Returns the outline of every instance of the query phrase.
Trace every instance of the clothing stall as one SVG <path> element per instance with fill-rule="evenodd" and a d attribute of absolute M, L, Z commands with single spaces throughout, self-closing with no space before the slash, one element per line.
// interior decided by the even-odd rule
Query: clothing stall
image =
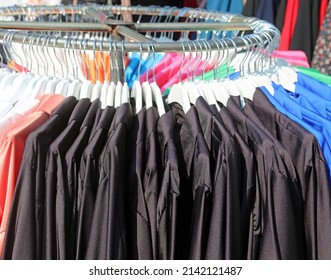
<path fill-rule="evenodd" d="M 215 260 L 308 260 L 331 259 L 331 130 L 331 96 L 330 77 L 305 68 L 290 65 L 296 59 L 276 50 L 280 41 L 280 32 L 274 25 L 256 18 L 190 8 L 105 5 L 60 6 L 0 8 L 0 15 L 16 20 L 0 21 L 0 41 L 4 48 L 0 80 L 0 253 L 4 260 Z M 123 20 L 129 14 L 133 21 Z"/>

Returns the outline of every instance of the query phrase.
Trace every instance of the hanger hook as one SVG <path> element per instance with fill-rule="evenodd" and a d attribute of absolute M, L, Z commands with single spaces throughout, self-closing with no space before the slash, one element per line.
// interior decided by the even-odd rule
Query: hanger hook
<path fill-rule="evenodd" d="M 121 81 L 120 80 L 120 73 L 118 61 L 117 45 L 117 41 L 116 40 L 113 42 L 114 44 L 115 60 L 116 69 L 117 75 L 117 82 Z"/>
<path fill-rule="evenodd" d="M 143 49 L 142 42 L 140 42 L 140 47 L 139 45 L 140 53 L 140 57 L 138 67 L 138 80 L 140 80 L 141 70 L 142 59 L 143 53 Z"/>
<path fill-rule="evenodd" d="M 122 40 L 121 49 L 122 55 L 123 71 L 125 73 L 125 51 L 124 40 Z M 123 81 L 125 84 L 126 80 L 126 78 L 124 73 Z"/>

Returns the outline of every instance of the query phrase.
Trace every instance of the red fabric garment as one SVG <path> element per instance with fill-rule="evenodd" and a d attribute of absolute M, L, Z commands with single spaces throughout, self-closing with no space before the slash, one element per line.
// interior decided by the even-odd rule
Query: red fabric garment
<path fill-rule="evenodd" d="M 197 7 L 197 2 L 199 1 L 193 0 L 184 0 L 183 2 L 183 6 L 186 7 L 198 8 Z"/>
<path fill-rule="evenodd" d="M 328 4 L 329 0 L 321 0 L 320 9 L 320 15 L 319 26 L 322 26 L 324 21 L 324 19 L 326 15 Z"/>
<path fill-rule="evenodd" d="M 281 38 L 280 43 L 279 50 L 289 50 L 295 27 L 298 16 L 298 12 L 299 8 L 300 0 L 294 0 L 292 1 L 288 1 L 286 8 L 285 18 L 283 28 L 281 34 Z"/>

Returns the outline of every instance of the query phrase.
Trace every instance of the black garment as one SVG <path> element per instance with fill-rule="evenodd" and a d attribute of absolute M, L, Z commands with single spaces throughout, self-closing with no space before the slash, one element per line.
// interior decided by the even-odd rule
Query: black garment
<path fill-rule="evenodd" d="M 130 134 L 128 162 L 129 162 L 127 187 L 128 191 L 127 219 L 128 231 L 128 249 L 129 259 L 145 259 L 149 260 L 153 259 L 152 239 L 151 235 L 149 217 L 144 195 L 144 183 L 143 176 L 145 169 L 145 144 L 146 122 L 146 111 L 144 106 L 134 117 L 133 121 L 132 130 Z"/>
<path fill-rule="evenodd" d="M 205 100 L 200 96 L 196 102 L 196 106 L 204 136 L 211 155 L 211 164 L 213 183 L 213 187 L 210 218 L 207 214 L 205 224 L 209 229 L 207 246 L 205 254 L 202 258 L 211 259 L 241 259 L 242 255 L 241 241 L 242 239 L 241 234 L 233 234 L 234 231 L 240 233 L 240 193 L 239 174 L 235 174 L 239 171 L 239 156 L 237 148 L 231 136 L 221 123 L 218 111 L 215 115 Z"/>
<path fill-rule="evenodd" d="M 297 225 L 297 221 L 303 218 L 298 215 L 296 207 L 300 204 L 296 181 L 296 178 L 292 178 L 287 169 L 273 141 L 253 122 L 244 114 L 240 107 L 232 97 L 227 102 L 227 107 L 235 121 L 241 135 L 251 148 L 255 156 L 258 175 L 258 187 L 253 211 L 254 223 L 253 236 L 250 236 L 250 245 L 249 258 L 256 259 L 303 259 L 301 248 L 302 244 L 296 239 L 302 229 Z"/>
<path fill-rule="evenodd" d="M 300 0 L 298 16 L 290 47 L 291 50 L 303 50 L 306 54 L 309 62 L 311 61 L 314 49 L 318 35 L 319 29 L 320 0 Z"/>
<path fill-rule="evenodd" d="M 258 89 L 255 93 L 251 104 L 259 117 L 266 127 L 283 145 L 289 153 L 297 170 L 301 185 L 302 195 L 304 202 L 304 219 L 307 253 L 307 259 L 331 259 L 331 207 L 331 201 L 327 166 L 323 154 L 315 137 L 289 118 L 277 111 L 264 94 Z M 320 236 L 318 232 L 324 232 Z"/>
<path fill-rule="evenodd" d="M 132 115 L 132 110 L 130 104 L 126 103 L 120 106 L 116 111 L 108 136 L 108 140 L 104 150 L 100 158 L 100 178 L 98 186 L 91 230 L 85 258 L 95 260 L 107 260 L 112 259 L 116 260 L 123 259 L 127 259 L 127 244 L 125 218 L 125 188 L 127 173 L 127 163 L 126 158 L 127 140 L 131 129 Z"/>
<path fill-rule="evenodd" d="M 256 15 L 257 15 L 260 2 L 260 0 L 247 0 L 247 1 L 243 9 L 243 15 L 250 17 L 256 17 Z"/>
<path fill-rule="evenodd" d="M 210 160 L 210 154 L 202 132 L 199 119 L 195 107 L 191 106 L 190 110 L 185 114 L 178 104 L 173 104 L 172 108 L 176 114 L 177 124 L 178 124 L 180 145 L 179 154 L 182 153 L 185 163 L 180 165 L 181 178 L 184 178 L 183 183 L 183 191 L 180 199 L 181 209 L 180 226 L 179 230 L 181 235 L 181 249 L 183 255 L 179 258 L 190 259 L 203 259 L 208 238 L 208 228 L 206 223 L 208 216 L 208 209 L 211 203 L 212 179 Z"/>
<path fill-rule="evenodd" d="M 258 18 L 267 21 L 272 24 L 274 24 L 276 17 L 278 9 L 280 2 L 280 0 L 260 0 L 259 6 L 258 9 L 256 16 Z"/>
<path fill-rule="evenodd" d="M 92 128 L 90 133 L 88 142 L 90 142 L 94 135 L 98 126 L 100 120 L 103 113 L 104 109 L 98 108 L 93 124 Z"/>
<path fill-rule="evenodd" d="M 153 107 L 146 110 L 143 108 L 135 117 L 133 124 L 133 129 L 132 138 L 130 141 L 131 152 L 130 161 L 130 174 L 128 182 L 130 211 L 128 219 L 130 240 L 129 251 L 131 258 L 136 259 L 158 259 L 159 254 L 158 249 L 157 210 L 158 199 L 161 183 L 160 179 L 161 175 L 161 153 L 157 130 L 158 113 L 156 108 Z"/>
<path fill-rule="evenodd" d="M 285 0 L 280 0 L 279 8 L 278 9 L 276 18 L 275 22 L 275 26 L 281 31 L 282 31 L 284 23 L 286 10 L 287 2 L 289 1 Z"/>
<path fill-rule="evenodd" d="M 81 158 L 79 173 L 79 185 L 77 206 L 78 208 L 77 231 L 77 244 L 76 259 L 84 259 L 85 257 L 87 247 L 91 228 L 96 195 L 99 178 L 99 158 L 103 149 L 104 149 L 107 139 L 108 132 L 115 113 L 115 107 L 106 107 L 104 110 L 96 128 L 96 130 L 91 140 L 86 147 Z"/>
<path fill-rule="evenodd" d="M 45 209 L 44 222 L 44 234 L 43 255 L 43 259 L 50 260 L 62 259 L 63 260 L 67 259 L 66 252 L 66 235 L 59 231 L 65 227 L 64 221 L 67 214 L 67 211 L 62 203 L 67 196 L 67 189 L 65 186 L 67 167 L 64 160 L 66 152 L 77 136 L 81 125 L 91 104 L 89 99 L 86 98 L 79 101 L 75 107 L 72 113 L 67 126 L 62 132 L 51 144 L 48 151 L 46 165 L 45 196 L 44 205 Z"/>
<path fill-rule="evenodd" d="M 248 118 L 250 118 L 255 124 L 259 126 L 268 137 L 274 142 L 275 146 L 278 150 L 281 157 L 282 158 L 289 177 L 295 182 L 296 188 L 298 192 L 292 193 L 295 198 L 292 202 L 294 205 L 295 217 L 301 217 L 296 219 L 296 228 L 298 229 L 296 237 L 296 241 L 298 245 L 298 254 L 302 259 L 306 259 L 307 254 L 306 251 L 304 231 L 303 210 L 303 201 L 300 181 L 297 174 L 297 171 L 294 165 L 291 157 L 288 152 L 284 147 L 279 141 L 278 139 L 273 136 L 270 132 L 264 125 L 254 111 L 248 100 L 246 100 L 246 104 L 244 108 L 244 111 Z"/>
<path fill-rule="evenodd" d="M 12 206 L 8 222 L 7 229 L 3 251 L 3 259 L 42 259 L 43 234 L 44 218 L 44 201 L 45 179 L 45 170 L 47 153 L 49 146 L 52 142 L 63 130 L 66 126 L 69 118 L 77 102 L 76 98 L 70 97 L 65 100 L 53 113 L 50 119 L 29 135 L 27 139 L 15 190 Z"/>
<path fill-rule="evenodd" d="M 67 167 L 67 180 L 66 184 L 67 192 L 64 192 L 66 196 L 62 196 L 63 200 L 60 204 L 63 206 L 67 214 L 63 222 L 64 226 L 63 228 L 58 228 L 58 232 L 63 232 L 66 237 L 66 253 L 67 259 L 76 259 L 76 221 L 78 213 L 77 204 L 78 185 L 79 179 L 79 169 L 81 157 L 86 146 L 87 146 L 92 127 L 95 120 L 98 109 L 100 105 L 100 100 L 98 99 L 92 102 L 87 114 L 82 125 L 81 126 L 79 134 L 68 150 L 65 156 L 65 164 Z"/>
<path fill-rule="evenodd" d="M 250 148 L 246 143 L 239 133 L 237 128 L 231 115 L 226 107 L 223 107 L 220 112 L 220 116 L 225 126 L 234 139 L 239 148 L 241 153 L 240 158 L 240 165 L 237 176 L 241 187 L 240 193 L 241 227 L 242 259 L 247 259 L 250 257 L 248 253 L 249 251 L 249 236 L 253 236 L 252 235 L 249 230 L 253 230 L 254 222 L 254 218 L 252 214 L 255 201 L 255 195 L 257 187 L 257 173 L 255 163 L 254 156 Z"/>
<path fill-rule="evenodd" d="M 177 155 L 177 150 L 174 137 L 176 120 L 173 111 L 169 111 L 160 117 L 158 124 L 158 133 L 161 150 L 163 174 L 157 208 L 157 221 L 158 243 L 158 250 L 159 254 L 158 259 L 167 260 L 174 260 L 178 255 L 176 252 L 178 239 L 177 235 L 178 221 L 178 213 L 181 182 L 179 174 L 179 167 Z"/>
<path fill-rule="evenodd" d="M 144 196 L 148 212 L 150 230 L 151 232 L 152 243 L 153 259 L 158 259 L 158 251 L 157 228 L 157 207 L 161 181 L 160 182 L 161 172 L 161 154 L 159 140 L 158 142 L 157 123 L 159 118 L 158 116 L 158 112 L 156 107 L 151 107 L 146 110 L 146 128 L 145 141 L 146 163 L 143 180 L 144 184 Z"/>

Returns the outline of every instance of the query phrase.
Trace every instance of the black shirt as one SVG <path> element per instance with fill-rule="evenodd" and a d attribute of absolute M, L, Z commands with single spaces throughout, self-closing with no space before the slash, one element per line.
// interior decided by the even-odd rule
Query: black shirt
<path fill-rule="evenodd" d="M 78 200 L 77 204 L 78 208 L 77 231 L 77 246 L 76 259 L 84 259 L 91 229 L 96 195 L 99 178 L 99 158 L 103 149 L 104 149 L 107 139 L 109 129 L 115 113 L 115 107 L 106 107 L 104 110 L 96 128 L 96 130 L 91 140 L 86 147 L 81 158 L 79 174 L 79 181 Z"/>
<path fill-rule="evenodd" d="M 204 138 L 196 108 L 193 105 L 185 115 L 178 104 L 173 104 L 171 108 L 175 111 L 179 132 L 179 138 L 180 144 L 179 153 L 183 153 L 184 165 L 180 167 L 181 178 L 184 178 L 183 183 L 183 195 L 180 200 L 181 206 L 181 217 L 179 230 L 181 235 L 182 254 L 181 258 L 198 259 L 203 259 L 206 248 L 206 242 L 208 239 L 208 228 L 206 223 L 208 216 L 208 206 L 210 208 L 212 188 L 212 178 L 210 162 L 210 154 L 206 142 Z"/>
<path fill-rule="evenodd" d="M 76 221 L 78 213 L 77 205 L 77 201 L 79 176 L 79 169 L 81 157 L 86 146 L 87 146 L 88 142 L 91 132 L 93 124 L 95 120 L 98 109 L 100 105 L 100 100 L 98 99 L 93 101 L 81 126 L 80 131 L 77 137 L 72 144 L 68 150 L 65 156 L 65 160 L 67 168 L 67 180 L 66 184 L 67 192 L 67 196 L 63 198 L 62 206 L 66 209 L 67 214 L 63 223 L 65 226 L 63 229 L 66 236 L 66 251 L 67 259 L 76 259 Z"/>
<path fill-rule="evenodd" d="M 66 126 L 70 116 L 77 102 L 76 98 L 72 97 L 68 97 L 63 102 L 53 113 L 50 119 L 29 135 L 27 139 L 15 190 L 11 211 L 8 221 L 7 230 L 3 251 L 3 259 L 22 259 L 26 260 L 33 259 L 42 260 L 43 233 L 44 219 L 44 201 L 45 179 L 45 170 L 47 153 L 49 146 L 52 142 L 63 130 Z"/>
<path fill-rule="evenodd" d="M 157 126 L 158 118 L 158 112 L 156 107 L 151 107 L 146 110 L 146 129 L 145 140 L 146 164 L 144 172 L 144 176 L 143 180 L 144 184 L 144 196 L 148 212 L 150 230 L 151 232 L 152 243 L 153 259 L 158 259 L 158 251 L 157 228 L 157 206 L 160 186 L 161 166 L 161 162 L 160 145 L 158 139 Z"/>
<path fill-rule="evenodd" d="M 158 133 L 161 150 L 162 160 L 162 168 L 163 172 L 162 181 L 157 207 L 157 220 L 158 242 L 158 250 L 159 254 L 158 259 L 167 260 L 171 260 L 176 259 L 178 255 L 176 252 L 177 248 L 178 236 L 177 237 L 179 198 L 180 194 L 181 182 L 179 174 L 179 167 L 177 155 L 177 149 L 174 137 L 176 120 L 173 111 L 169 111 L 160 117 L 158 124 Z"/>
<path fill-rule="evenodd" d="M 146 123 L 146 110 L 144 106 L 133 119 L 133 124 L 128 147 L 129 151 L 128 158 L 129 165 L 128 170 L 128 179 L 127 183 L 128 197 L 127 214 L 128 236 L 128 253 L 130 259 L 144 259 L 149 260 L 153 259 L 152 239 L 151 234 L 149 217 L 144 195 L 144 183 L 143 176 L 145 169 L 145 145 Z"/>
<path fill-rule="evenodd" d="M 234 139 L 240 150 L 240 166 L 237 172 L 238 179 L 241 187 L 240 192 L 240 203 L 241 233 L 242 255 L 241 259 L 245 259 L 249 258 L 248 254 L 249 248 L 249 238 L 252 234 L 250 232 L 253 228 L 254 223 L 252 214 L 255 201 L 255 195 L 257 187 L 257 174 L 254 156 L 250 148 L 239 133 L 237 128 L 231 115 L 226 107 L 223 107 L 220 112 L 220 116 L 225 126 Z"/>
<path fill-rule="evenodd" d="M 213 182 L 213 187 L 210 218 L 206 218 L 207 227 L 209 227 L 208 239 L 205 256 L 202 258 L 211 259 L 241 259 L 241 242 L 242 238 L 240 234 L 240 190 L 239 177 L 236 173 L 239 169 L 239 157 L 237 149 L 233 139 L 220 121 L 220 117 L 218 112 L 214 114 L 207 102 L 200 96 L 196 102 L 196 106 L 204 136 L 212 158 L 211 163 Z M 239 234 L 232 234 L 235 232 Z"/>
<path fill-rule="evenodd" d="M 57 138 L 50 145 L 47 156 L 46 169 L 45 200 L 44 205 L 45 209 L 44 224 L 44 232 L 43 259 L 61 259 L 63 260 L 67 258 L 65 251 L 66 237 L 60 229 L 65 227 L 64 223 L 66 214 L 65 208 L 62 203 L 67 195 L 67 189 L 65 186 L 67 168 L 64 160 L 66 152 L 78 134 L 81 125 L 91 104 L 89 99 L 85 98 L 86 99 L 79 100 L 72 113 L 67 126 Z"/>
<path fill-rule="evenodd" d="M 315 137 L 310 133 L 286 116 L 277 111 L 264 94 L 258 89 L 255 93 L 251 104 L 262 122 L 267 128 L 283 145 L 289 153 L 297 170 L 300 181 L 303 200 L 304 200 L 304 219 L 307 253 L 307 259 L 330 259 L 331 249 L 331 236 L 330 232 L 331 228 L 331 210 L 330 185 L 327 166 L 323 154 Z"/>
<path fill-rule="evenodd" d="M 270 138 L 253 122 L 244 114 L 240 107 L 232 97 L 227 102 L 227 107 L 235 121 L 241 135 L 251 148 L 255 156 L 258 176 L 258 187 L 255 198 L 255 204 L 253 209 L 254 223 L 253 236 L 250 236 L 250 251 L 248 252 L 249 258 L 256 259 L 301 259 L 301 243 L 297 241 L 297 237 L 302 229 L 298 227 L 297 222 L 303 217 L 297 216 L 298 193 L 296 180 L 289 175 L 278 149 Z"/>
<path fill-rule="evenodd" d="M 113 122 L 109 131 L 108 139 L 104 150 L 100 158 L 100 179 L 98 184 L 97 193 L 90 235 L 85 259 L 100 260 L 111 260 L 127 259 L 127 246 L 125 216 L 125 188 L 127 173 L 126 153 L 128 136 L 130 132 L 132 119 L 132 110 L 130 104 L 126 103 L 116 109 L 116 113 Z"/>

